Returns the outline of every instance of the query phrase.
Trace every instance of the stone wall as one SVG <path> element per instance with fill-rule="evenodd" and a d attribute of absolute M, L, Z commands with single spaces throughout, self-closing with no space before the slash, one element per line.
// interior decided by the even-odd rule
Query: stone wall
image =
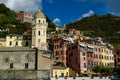
<path fill-rule="evenodd" d="M 22 47 L 24 48 L 15 48 L 17 47 L 11 48 L 11 47 L 9 48 L 0 48 L 0 80 L 3 79 L 11 80 L 15 79 L 19 79 L 19 80 L 23 79 L 27 80 L 25 79 L 34 80 L 50 80 L 50 79 L 51 74 L 50 76 L 52 61 L 51 51 L 49 55 L 49 51 L 38 51 L 38 54 L 37 51 L 34 49 L 26 48 Z M 25 63 L 28 63 L 28 68 L 25 68 Z M 10 64 L 13 63 L 13 68 L 10 68 Z"/>
<path fill-rule="evenodd" d="M 38 70 L 51 70 L 52 62 L 52 56 L 51 58 L 52 55 L 53 54 L 46 51 L 38 51 Z M 46 53 L 47 53 L 47 54 L 46 55 Z"/>
<path fill-rule="evenodd" d="M 23 79 L 28 80 L 26 79 L 31 80 L 50 80 L 50 71 L 46 70 L 34 71 L 36 70 L 0 70 L 0 80 L 3 79 L 8 79 L 6 80 L 11 79 L 9 80 L 14 79 L 19 79 L 19 80 Z"/>
<path fill-rule="evenodd" d="M 6 48 L 6 49 L 2 51 L 0 49 L 0 70 L 6 70 L 10 69 L 15 70 L 26 70 L 25 65 L 26 62 L 28 64 L 28 68 L 26 69 L 30 69 L 34 70 L 35 68 L 35 53 L 37 53 L 33 50 L 26 50 L 20 49 L 22 50 L 18 49 L 20 50 L 7 50 L 9 49 L 13 49 L 11 48 Z M 10 68 L 10 64 L 12 63 L 13 68 Z"/>

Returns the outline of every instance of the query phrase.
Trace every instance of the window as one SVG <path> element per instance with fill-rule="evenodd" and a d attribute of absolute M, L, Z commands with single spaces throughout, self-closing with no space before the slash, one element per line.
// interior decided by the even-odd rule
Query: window
<path fill-rule="evenodd" d="M 96 58 L 98 58 L 98 55 L 96 53 Z"/>
<path fill-rule="evenodd" d="M 38 31 L 38 35 L 40 35 L 40 31 Z"/>
<path fill-rule="evenodd" d="M 12 41 L 10 41 L 9 45 L 11 46 L 12 45 Z"/>
<path fill-rule="evenodd" d="M 28 68 L 28 63 L 25 63 L 25 68 L 29 69 Z"/>
<path fill-rule="evenodd" d="M 94 53 L 94 58 L 96 58 L 96 55 Z"/>
<path fill-rule="evenodd" d="M 84 58 L 84 62 L 86 60 L 85 56 Z"/>
<path fill-rule="evenodd" d="M 99 55 L 99 59 L 101 59 L 101 55 Z"/>
<path fill-rule="evenodd" d="M 103 60 L 103 56 L 102 54 L 102 58 Z"/>
<path fill-rule="evenodd" d="M 25 46 L 28 46 L 29 44 L 30 43 L 26 42 Z"/>
<path fill-rule="evenodd" d="M 83 56 L 85 56 L 85 52 L 83 52 Z"/>
<path fill-rule="evenodd" d="M 58 57 L 56 57 L 56 60 L 58 60 Z"/>
<path fill-rule="evenodd" d="M 12 38 L 12 35 L 10 35 L 10 38 Z"/>
<path fill-rule="evenodd" d="M 61 73 L 61 77 L 64 77 L 64 73 Z"/>
<path fill-rule="evenodd" d="M 13 63 L 10 63 L 10 69 L 13 69 Z"/>
<path fill-rule="evenodd" d="M 62 53 L 62 51 L 59 51 L 59 55 L 63 54 Z"/>
<path fill-rule="evenodd" d="M 90 54 L 91 59 L 92 58 L 92 54 Z"/>
<path fill-rule="evenodd" d="M 84 68 L 86 68 L 86 63 L 84 63 Z"/>
<path fill-rule="evenodd" d="M 39 24 L 41 22 L 39 19 Z"/>
<path fill-rule="evenodd" d="M 88 65 L 90 65 L 90 61 L 88 61 Z"/>
<path fill-rule="evenodd" d="M 18 42 L 16 42 L 16 46 L 18 46 Z"/>

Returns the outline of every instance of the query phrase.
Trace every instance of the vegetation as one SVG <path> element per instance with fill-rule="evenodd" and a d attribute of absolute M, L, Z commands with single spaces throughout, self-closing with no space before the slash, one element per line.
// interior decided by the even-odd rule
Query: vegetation
<path fill-rule="evenodd" d="M 110 74 L 112 74 L 114 69 L 112 68 L 101 66 L 97 66 L 93 68 L 93 71 L 97 73 Z"/>
<path fill-rule="evenodd" d="M 0 32 L 0 37 L 4 37 L 8 34 L 23 34 L 26 30 L 28 33 L 28 35 L 31 35 L 31 32 L 32 28 L 31 23 L 26 22 L 22 24 L 23 23 L 21 23 L 15 18 L 17 13 L 12 10 L 11 10 L 4 5 L 5 4 L 0 4 L 0 30 L 3 30 L 1 31 Z M 52 22 L 47 16 L 48 26 L 48 32 L 54 31 L 55 30 L 55 26 L 57 26 L 53 23 Z"/>
<path fill-rule="evenodd" d="M 110 42 L 108 43 L 114 44 L 112 45 L 116 48 L 119 48 L 120 46 L 119 47 L 120 43 L 120 17 L 118 16 L 116 16 L 109 14 L 105 15 L 96 15 L 89 17 L 84 18 L 78 21 L 76 21 L 67 25 L 67 29 L 74 28 L 79 30 L 82 31 L 85 36 L 89 36 L 94 38 L 95 37 L 99 36 L 102 37 L 105 42 Z"/>
<path fill-rule="evenodd" d="M 7 33 L 8 34 L 23 34 L 26 30 L 27 29 L 26 26 L 18 22 L 15 17 L 16 15 L 16 13 L 12 10 L 11 10 L 4 5 L 5 4 L 0 4 L 0 30 L 3 30 L 1 31 L 0 32 L 0 37 L 5 37 Z"/>
<path fill-rule="evenodd" d="M 56 25 L 46 16 L 48 24 L 48 30 L 47 31 L 48 33 L 52 31 L 55 31 Z"/>

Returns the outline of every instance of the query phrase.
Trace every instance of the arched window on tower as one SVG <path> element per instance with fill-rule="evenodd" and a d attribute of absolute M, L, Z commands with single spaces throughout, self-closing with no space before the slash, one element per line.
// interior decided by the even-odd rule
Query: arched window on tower
<path fill-rule="evenodd" d="M 43 23 L 44 25 L 44 21 L 43 19 Z"/>
<path fill-rule="evenodd" d="M 40 35 L 40 31 L 38 31 L 38 35 Z"/>
<path fill-rule="evenodd" d="M 39 19 L 39 24 L 41 22 Z"/>

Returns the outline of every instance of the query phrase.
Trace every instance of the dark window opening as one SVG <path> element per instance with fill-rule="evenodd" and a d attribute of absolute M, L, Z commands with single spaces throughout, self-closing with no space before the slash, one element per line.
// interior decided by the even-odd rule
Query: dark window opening
<path fill-rule="evenodd" d="M 9 45 L 12 45 L 12 41 L 10 41 Z"/>
<path fill-rule="evenodd" d="M 28 68 L 28 63 L 25 63 L 25 68 Z"/>
<path fill-rule="evenodd" d="M 16 46 L 18 46 L 18 42 L 16 42 Z"/>
<path fill-rule="evenodd" d="M 30 45 L 28 44 L 30 43 L 26 42 L 26 46 Z"/>
<path fill-rule="evenodd" d="M 10 69 L 13 69 L 13 63 L 10 63 Z"/>

